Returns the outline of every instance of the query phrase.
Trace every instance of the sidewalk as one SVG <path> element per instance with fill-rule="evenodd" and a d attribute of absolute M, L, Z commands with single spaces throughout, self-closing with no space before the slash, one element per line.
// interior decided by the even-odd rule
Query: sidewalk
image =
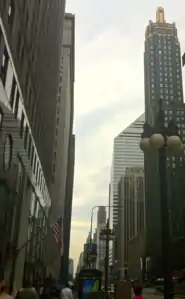
<path fill-rule="evenodd" d="M 152 288 L 145 288 L 143 292 L 143 296 L 147 299 L 160 299 L 164 298 L 163 294 L 158 292 L 156 289 Z M 185 298 L 185 295 L 175 295 L 175 298 L 178 299 Z"/>

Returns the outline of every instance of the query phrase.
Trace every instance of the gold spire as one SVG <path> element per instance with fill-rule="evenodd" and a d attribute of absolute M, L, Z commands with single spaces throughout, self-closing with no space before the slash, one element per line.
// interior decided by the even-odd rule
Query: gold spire
<path fill-rule="evenodd" d="M 162 7 L 158 7 L 157 9 L 156 16 L 156 22 L 159 23 L 163 23 L 161 24 L 165 23 L 165 19 L 164 10 Z"/>

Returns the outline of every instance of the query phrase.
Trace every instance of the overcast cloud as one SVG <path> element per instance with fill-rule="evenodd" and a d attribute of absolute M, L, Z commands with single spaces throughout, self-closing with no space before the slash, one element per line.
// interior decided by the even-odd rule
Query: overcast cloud
<path fill-rule="evenodd" d="M 67 11 L 76 14 L 76 68 L 75 91 L 75 117 L 76 151 L 75 181 L 71 243 L 71 255 L 75 260 L 75 266 L 90 228 L 90 216 L 92 207 L 97 204 L 107 204 L 108 198 L 108 186 L 110 178 L 110 170 L 112 155 L 113 138 L 117 135 L 143 112 L 144 102 L 143 61 L 144 38 L 145 30 L 149 20 L 154 20 L 157 6 L 164 6 L 166 21 L 171 22 L 175 21 L 177 25 L 182 51 L 185 50 L 185 21 L 184 14 L 185 4 L 184 0 L 171 1 L 167 0 L 153 0 L 149 1 L 145 0 L 92 0 L 67 0 Z"/>

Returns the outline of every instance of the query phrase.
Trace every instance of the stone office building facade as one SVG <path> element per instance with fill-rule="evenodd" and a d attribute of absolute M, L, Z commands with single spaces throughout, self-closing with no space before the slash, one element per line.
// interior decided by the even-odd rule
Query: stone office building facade
<path fill-rule="evenodd" d="M 15 1 L 1 1 L 0 4 L 0 202 L 1 206 L 0 217 L 0 234 L 1 238 L 0 251 L 0 279 L 5 278 L 16 289 L 20 287 L 28 281 L 34 284 L 41 282 L 44 278 L 47 270 L 47 266 L 55 257 L 59 252 L 48 223 L 48 211 L 51 204 L 51 199 L 48 190 L 46 181 L 48 166 L 45 162 L 47 161 L 46 156 L 42 154 L 41 140 L 43 124 L 41 114 L 42 109 L 37 106 L 42 104 L 37 102 L 33 95 L 34 88 L 32 84 L 32 80 L 28 73 L 29 67 L 29 63 L 26 59 L 24 47 L 26 43 L 17 38 L 21 34 L 16 30 L 18 27 L 18 21 L 17 17 L 24 5 L 24 9 L 28 9 L 28 5 L 27 1 L 17 1 L 15 6 Z M 54 252 L 54 256 L 48 256 L 46 242 L 53 242 Z M 22 68 L 24 71 L 27 64 L 27 72 L 23 73 Z M 14 32 L 15 39 L 10 38 Z M 21 35 L 25 38 L 25 32 Z M 37 52 L 33 48 L 33 54 Z M 17 43 L 17 48 L 15 45 L 15 40 Z"/>

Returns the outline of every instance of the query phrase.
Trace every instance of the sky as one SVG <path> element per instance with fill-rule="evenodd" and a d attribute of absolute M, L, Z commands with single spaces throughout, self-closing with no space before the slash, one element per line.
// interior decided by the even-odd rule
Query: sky
<path fill-rule="evenodd" d="M 76 21 L 75 44 L 75 92 L 74 96 L 75 106 L 75 116 L 74 131 L 76 135 L 76 156 L 72 224 L 70 255 L 74 260 L 76 269 L 79 256 L 90 229 L 90 218 L 92 207 L 96 205 L 108 205 L 108 189 L 110 177 L 114 137 L 122 131 L 144 111 L 144 89 L 143 58 L 145 29 L 150 19 L 155 21 L 157 7 L 162 6 L 165 10 L 165 18 L 167 22 L 176 22 L 178 33 L 181 44 L 182 54 L 185 50 L 185 0 L 163 0 L 159 2 L 155 0 L 123 0 L 67 0 L 66 11 L 75 14 Z M 94 221 L 93 228 L 97 225 Z"/>

